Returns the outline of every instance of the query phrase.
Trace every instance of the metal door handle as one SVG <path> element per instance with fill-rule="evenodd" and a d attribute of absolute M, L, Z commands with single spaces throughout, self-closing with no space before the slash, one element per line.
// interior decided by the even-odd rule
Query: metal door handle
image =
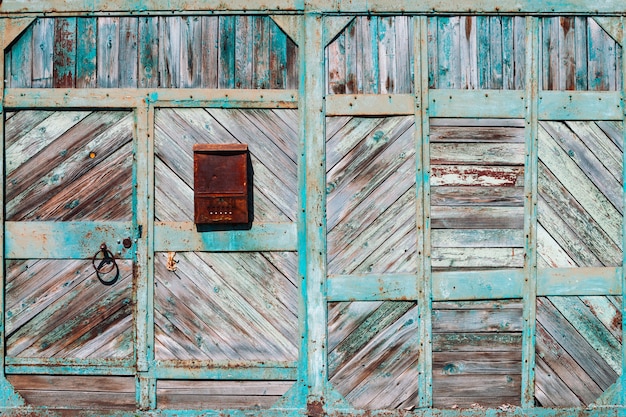
<path fill-rule="evenodd" d="M 119 268 L 116 262 L 113 254 L 107 247 L 104 242 L 100 247 L 99 251 L 95 253 L 94 257 L 92 259 L 92 264 L 96 272 L 96 275 L 99 281 L 104 285 L 109 286 L 115 284 L 119 278 Z M 111 280 L 107 280 L 102 277 L 102 274 L 108 274 L 115 271 L 115 275 Z M 98 256 L 102 252 L 102 260 L 101 258 L 97 264 Z"/>

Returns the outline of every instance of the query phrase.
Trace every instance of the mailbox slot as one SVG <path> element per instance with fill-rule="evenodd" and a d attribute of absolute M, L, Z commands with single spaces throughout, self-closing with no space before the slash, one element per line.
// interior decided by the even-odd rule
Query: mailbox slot
<path fill-rule="evenodd" d="M 248 181 L 249 177 L 248 166 L 248 148 L 246 144 L 195 144 L 193 148 L 194 154 L 194 219 L 196 224 L 243 224 L 249 222 L 248 205 Z"/>

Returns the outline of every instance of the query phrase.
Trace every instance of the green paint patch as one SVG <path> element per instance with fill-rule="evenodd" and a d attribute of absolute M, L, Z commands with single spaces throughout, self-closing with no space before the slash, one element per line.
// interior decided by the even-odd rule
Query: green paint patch
<path fill-rule="evenodd" d="M 80 202 L 80 200 L 79 199 L 75 199 L 68 203 L 63 207 L 66 209 L 73 209 L 79 206 Z"/>

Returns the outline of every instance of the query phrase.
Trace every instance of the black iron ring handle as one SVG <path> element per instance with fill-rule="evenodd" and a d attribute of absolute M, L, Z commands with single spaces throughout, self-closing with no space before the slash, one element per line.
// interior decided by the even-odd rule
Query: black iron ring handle
<path fill-rule="evenodd" d="M 92 259 L 92 264 L 96 273 L 98 280 L 104 285 L 109 286 L 115 284 L 119 278 L 119 268 L 112 253 L 108 250 L 107 245 L 103 243 L 100 248 L 100 250 L 96 253 Z M 101 274 L 106 274 L 111 272 L 115 269 L 115 276 L 110 280 L 106 280 L 102 278 Z M 103 253 L 103 257 L 100 261 L 96 267 L 96 259 L 99 253 Z"/>

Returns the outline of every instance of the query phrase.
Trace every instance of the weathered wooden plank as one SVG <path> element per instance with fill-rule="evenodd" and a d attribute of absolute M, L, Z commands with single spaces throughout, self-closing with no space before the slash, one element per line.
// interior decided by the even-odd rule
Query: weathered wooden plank
<path fill-rule="evenodd" d="M 119 21 L 119 74 L 119 87 L 123 88 L 126 87 L 136 88 L 138 85 L 138 24 L 139 18 L 133 17 L 122 17 Z"/>
<path fill-rule="evenodd" d="M 326 55 L 328 79 L 328 94 L 345 94 L 346 88 L 345 82 L 346 78 L 345 53 L 345 34 L 341 33 L 326 49 Z M 375 60 L 379 60 L 377 56 Z"/>
<path fill-rule="evenodd" d="M 520 207 L 491 207 L 487 206 L 479 207 L 446 207 L 437 206 L 432 208 L 431 213 L 431 225 L 433 229 L 474 229 L 478 228 L 485 229 L 519 229 L 523 228 L 523 219 L 522 215 L 523 209 Z"/>
<path fill-rule="evenodd" d="M 431 90 L 429 93 L 429 114 L 432 117 L 440 117 L 449 118 L 453 117 L 472 118 L 522 118 L 524 111 L 524 101 L 523 92 L 511 90 L 456 90 L 453 94 L 448 90 Z"/>
<path fill-rule="evenodd" d="M 523 144 L 497 143 L 488 142 L 484 143 L 432 143 L 430 146 L 430 151 L 431 157 L 429 162 L 433 165 L 447 165 L 451 164 L 468 165 L 523 165 L 525 153 Z"/>
<path fill-rule="evenodd" d="M 478 56 L 478 84 L 480 89 L 487 89 L 492 88 L 491 72 L 491 62 L 492 60 L 490 48 L 490 42 L 489 38 L 490 34 L 490 21 L 488 16 L 477 16 L 476 18 L 478 46 L 477 50 Z"/>
<path fill-rule="evenodd" d="M 461 36 L 460 31 L 460 17 L 443 17 L 438 17 L 438 57 L 439 70 L 438 78 L 438 88 L 459 88 L 461 85 L 461 71 L 460 40 Z"/>
<path fill-rule="evenodd" d="M 76 30 L 77 34 L 76 59 L 76 88 L 97 88 L 97 18 L 78 18 Z"/>
<path fill-rule="evenodd" d="M 499 309 L 491 310 L 487 309 L 465 310 L 444 310 L 433 308 L 433 332 L 451 333 L 460 332 L 510 332 L 521 331 L 522 326 L 521 309 Z"/>
<path fill-rule="evenodd" d="M 138 23 L 138 78 L 137 87 L 142 88 L 152 88 L 159 87 L 159 17 L 140 17 Z"/>
<path fill-rule="evenodd" d="M 53 74 L 54 38 L 54 19 L 50 18 L 38 18 L 33 25 L 33 47 L 32 88 L 44 88 L 52 86 Z"/>
<path fill-rule="evenodd" d="M 453 121 L 447 120 L 442 120 L 435 122 L 436 119 L 432 121 L 430 134 L 432 142 L 478 143 L 482 142 L 507 143 L 523 143 L 524 139 L 524 132 L 522 126 L 510 127 L 504 127 L 494 126 L 501 121 L 485 120 L 486 126 L 472 126 L 471 121 L 457 121 L 455 124 L 447 125 Z M 431 147 L 435 145 L 435 143 L 431 143 Z"/>
<path fill-rule="evenodd" d="M 478 404 L 481 406 L 494 408 L 508 403 L 514 405 L 519 403 L 519 392 L 521 388 L 521 375 L 517 374 L 499 375 L 482 375 L 478 376 L 468 375 L 447 375 L 433 374 L 433 401 L 435 406 L 439 407 L 452 404 L 458 407 L 467 407 L 473 404 Z M 441 397 L 442 401 L 438 401 Z"/>
<path fill-rule="evenodd" d="M 429 88 L 437 88 L 438 84 L 439 69 L 438 58 L 438 17 L 430 16 L 427 19 L 427 51 Z"/>
<path fill-rule="evenodd" d="M 469 270 L 453 271 L 437 271 L 433 273 L 433 300 L 439 301 L 444 300 L 465 300 L 488 299 L 501 299 L 518 298 L 522 296 L 523 271 L 519 269 L 504 269 L 502 270 L 491 270 L 473 271 Z"/>
<path fill-rule="evenodd" d="M 180 78 L 181 76 L 180 87 L 187 88 L 200 87 L 202 80 L 202 31 L 203 30 L 201 17 L 195 16 L 187 16 L 181 20 L 180 51 Z"/>
<path fill-rule="evenodd" d="M 616 44 L 593 19 L 587 19 L 588 31 L 588 85 L 590 90 L 603 91 L 613 91 L 617 90 L 617 85 L 616 78 L 617 72 L 615 54 Z"/>
<path fill-rule="evenodd" d="M 220 47 L 220 17 L 216 16 L 201 16 L 202 24 L 202 64 L 201 75 L 202 79 L 201 84 L 203 88 L 218 88 L 218 82 Z"/>
<path fill-rule="evenodd" d="M 269 47 L 270 35 L 270 27 L 271 21 L 261 16 L 254 16 L 253 23 L 252 35 L 254 39 L 253 46 L 254 50 L 252 55 L 254 58 L 252 74 L 251 87 L 254 88 L 265 89 L 270 87 L 270 51 Z"/>
<path fill-rule="evenodd" d="M 431 242 L 432 246 L 440 248 L 447 247 L 451 248 L 456 247 L 463 247 L 467 248 L 472 247 L 499 248 L 504 248 L 523 247 L 523 229 L 462 229 L 458 230 L 450 229 L 433 229 L 431 234 L 432 238 Z"/>
<path fill-rule="evenodd" d="M 395 48 L 395 40 L 396 32 L 393 17 L 379 17 L 378 24 L 378 41 L 379 45 L 378 50 L 379 77 L 380 93 L 396 93 L 396 76 L 397 70 L 395 57 L 396 53 Z"/>
<path fill-rule="evenodd" d="M 442 186 L 490 186 L 501 187 L 505 186 L 514 187 L 519 187 L 523 185 L 524 167 L 508 166 L 470 165 L 436 165 L 431 168 L 431 187 Z"/>
<path fill-rule="evenodd" d="M 251 88 L 253 76 L 253 64 L 255 59 L 254 53 L 253 29 L 254 29 L 252 16 L 235 16 L 235 61 L 234 84 L 235 88 Z"/>
<path fill-rule="evenodd" d="M 355 94 L 362 90 L 359 87 L 359 77 L 358 73 L 359 69 L 358 56 L 358 52 L 361 46 L 357 37 L 357 20 L 355 19 L 343 31 L 345 51 L 345 94 Z"/>
<path fill-rule="evenodd" d="M 461 186 L 457 187 L 451 186 L 437 186 L 431 188 L 431 206 L 496 206 L 519 207 L 523 206 L 524 191 L 522 187 L 490 187 L 478 186 L 467 187 Z"/>
<path fill-rule="evenodd" d="M 76 23 L 76 18 L 57 18 L 55 21 L 55 34 L 54 50 L 53 73 L 53 86 L 56 88 L 74 87 L 76 78 L 76 48 L 77 44 Z"/>
<path fill-rule="evenodd" d="M 97 31 L 98 35 L 97 64 L 97 83 L 99 88 L 115 88 L 119 87 L 119 44 L 120 40 L 119 27 L 119 17 L 102 17 L 98 19 L 98 27 Z"/>
<path fill-rule="evenodd" d="M 440 248 L 434 247 L 432 250 L 432 268 L 519 268 L 523 267 L 524 255 L 523 249 L 519 248 Z"/>
<path fill-rule="evenodd" d="M 491 83 L 488 88 L 497 89 L 502 89 L 504 81 L 503 78 L 503 30 L 502 26 L 504 17 L 496 16 L 489 16 L 489 38 L 490 60 L 491 58 L 490 69 L 491 73 L 490 75 Z"/>
<path fill-rule="evenodd" d="M 433 356 L 433 373 L 444 375 L 483 374 L 489 375 L 506 374 L 519 374 L 521 371 L 521 352 L 512 351 L 508 352 L 436 352 Z"/>
<path fill-rule="evenodd" d="M 477 32 L 476 17 L 471 16 L 460 17 L 460 58 L 461 80 L 460 88 L 467 89 L 475 89 L 478 85 L 478 71 Z"/>
<path fill-rule="evenodd" d="M 526 21 L 524 17 L 518 16 L 513 17 L 514 23 L 514 38 L 513 42 L 514 54 L 514 70 L 513 75 L 514 77 L 515 89 L 520 90 L 525 89 L 526 47 L 525 43 L 526 31 Z"/>
<path fill-rule="evenodd" d="M 413 56 L 414 51 L 413 46 L 414 39 L 413 26 L 413 17 L 407 16 L 396 16 L 394 20 L 396 32 L 395 37 L 395 58 L 396 62 L 395 93 L 404 93 L 408 94 L 413 92 L 414 83 L 412 73 L 414 72 L 412 66 L 413 61 L 416 57 Z"/>
<path fill-rule="evenodd" d="M 218 66 L 218 88 L 234 88 L 235 55 L 234 57 L 235 47 L 235 18 L 230 16 L 219 16 L 219 43 Z"/>
<path fill-rule="evenodd" d="M 501 48 L 502 54 L 502 88 L 506 90 L 514 89 L 515 83 L 514 74 L 515 76 L 514 59 L 515 52 L 514 45 L 514 38 L 515 34 L 514 27 L 514 17 L 504 16 L 501 17 L 502 31 L 502 44 Z"/>
<path fill-rule="evenodd" d="M 539 356 L 536 361 L 536 380 L 535 397 L 539 404 L 544 407 L 575 406 L 581 406 L 584 404 L 581 401 L 560 378 L 556 377 L 553 372 L 543 359 Z"/>
<path fill-rule="evenodd" d="M 160 86 L 167 88 L 176 88 L 180 87 L 181 73 L 181 29 L 183 16 L 164 16 L 159 18 L 159 58 Z"/>

